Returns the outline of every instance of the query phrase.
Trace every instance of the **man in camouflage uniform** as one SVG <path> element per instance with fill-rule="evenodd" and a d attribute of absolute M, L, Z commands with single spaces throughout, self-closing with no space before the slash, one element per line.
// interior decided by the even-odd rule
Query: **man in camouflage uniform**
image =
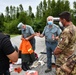
<path fill-rule="evenodd" d="M 56 75 L 72 75 L 76 75 L 76 54 L 75 57 L 71 58 L 72 61 L 74 58 L 75 63 L 73 67 L 71 72 L 69 73 L 71 74 L 67 73 L 65 72 L 67 71 L 65 71 L 61 69 L 60 69 L 62 65 L 64 65 L 66 62 L 69 56 L 70 56 L 74 53 L 76 52 L 76 28 L 74 24 L 73 26 L 73 23 L 71 21 L 71 17 L 69 12 L 65 11 L 63 12 L 58 16 L 60 16 L 60 20 L 63 25 L 65 28 L 60 36 L 58 44 L 55 50 L 54 49 L 54 53 L 56 56 L 56 65 L 58 66 L 57 69 Z M 65 69 L 68 69 L 66 67 L 65 65 Z M 68 67 L 69 68 L 71 65 L 68 66 Z"/>

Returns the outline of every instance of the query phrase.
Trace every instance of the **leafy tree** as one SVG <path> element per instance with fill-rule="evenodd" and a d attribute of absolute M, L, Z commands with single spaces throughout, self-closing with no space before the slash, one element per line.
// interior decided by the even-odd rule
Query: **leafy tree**
<path fill-rule="evenodd" d="M 39 5 L 39 18 L 42 18 L 43 14 L 43 12 L 42 1 L 41 1 Z"/>
<path fill-rule="evenodd" d="M 74 9 L 72 10 L 73 14 L 72 12 L 73 22 L 76 26 L 76 1 L 73 2 L 73 7 Z"/>
<path fill-rule="evenodd" d="M 26 12 L 21 12 L 19 16 L 19 22 L 23 22 L 22 23 L 31 25 L 32 24 L 31 19 L 27 14 Z"/>
<path fill-rule="evenodd" d="M 36 18 L 39 18 L 39 6 L 37 6 Z"/>
<path fill-rule="evenodd" d="M 42 22 L 39 20 L 35 20 L 34 25 L 32 26 L 35 32 L 42 32 L 43 31 L 42 27 L 43 28 Z"/>
<path fill-rule="evenodd" d="M 5 33 L 13 34 L 15 34 L 19 33 L 18 28 L 17 30 L 18 20 L 17 18 L 16 20 L 14 20 L 9 23 L 4 22 L 5 30 L 4 29 Z"/>
<path fill-rule="evenodd" d="M 9 9 L 9 7 L 7 5 L 5 12 L 6 10 L 6 17 L 5 21 L 9 22 L 10 20 Z"/>
<path fill-rule="evenodd" d="M 33 15 L 32 14 L 32 8 L 33 7 L 29 6 L 29 16 Z"/>
<path fill-rule="evenodd" d="M 14 7 L 10 6 L 10 14 L 11 20 L 13 17 L 13 8 Z"/>
<path fill-rule="evenodd" d="M 1 20 L 4 22 L 5 20 L 5 18 L 2 12 L 0 15 Z"/>
<path fill-rule="evenodd" d="M 52 16 L 53 16 L 57 15 L 55 14 L 56 4 L 55 0 L 52 0 L 51 3 L 51 12 L 50 12 Z"/>
<path fill-rule="evenodd" d="M 55 10 L 55 15 L 53 16 L 58 17 L 61 12 L 62 7 L 61 0 L 57 0 L 56 6 L 54 12 Z"/>
<path fill-rule="evenodd" d="M 31 14 L 31 15 L 32 20 L 33 19 L 35 18 L 34 13 Z"/>
<path fill-rule="evenodd" d="M 22 4 L 19 5 L 20 12 L 23 12 L 24 10 Z"/>
<path fill-rule="evenodd" d="M 67 0 L 65 0 L 64 11 L 70 11 L 70 2 Z"/>
<path fill-rule="evenodd" d="M 9 7 L 7 5 L 5 12 L 6 10 L 6 15 L 8 18 L 9 14 Z"/>
<path fill-rule="evenodd" d="M 16 17 L 16 8 L 17 7 L 13 6 L 13 19 L 17 18 Z"/>
<path fill-rule="evenodd" d="M 74 16 L 76 16 L 76 3 L 75 0 L 73 4 L 74 4 L 73 8 L 74 6 Z"/>
<path fill-rule="evenodd" d="M 50 15 L 51 15 L 51 0 L 48 0 L 47 5 L 48 5 L 47 14 Z"/>
<path fill-rule="evenodd" d="M 2 12 L 0 15 L 0 31 L 4 31 L 4 22 L 3 24 L 4 20 L 4 16 Z"/>
<path fill-rule="evenodd" d="M 51 10 L 51 0 L 47 0 L 49 1 L 47 2 L 48 4 L 47 3 L 48 10 Z"/>
<path fill-rule="evenodd" d="M 17 7 L 17 10 L 16 13 L 17 11 L 16 18 L 19 18 L 19 7 Z"/>
<path fill-rule="evenodd" d="M 46 0 L 43 0 L 43 11 L 46 11 L 47 7 L 47 3 Z"/>
<path fill-rule="evenodd" d="M 43 11 L 42 0 L 39 5 L 40 6 L 37 6 L 36 18 L 41 19 L 43 16 Z"/>
<path fill-rule="evenodd" d="M 46 9 L 47 11 L 47 4 L 46 0 L 43 0 L 43 17 L 45 14 Z"/>

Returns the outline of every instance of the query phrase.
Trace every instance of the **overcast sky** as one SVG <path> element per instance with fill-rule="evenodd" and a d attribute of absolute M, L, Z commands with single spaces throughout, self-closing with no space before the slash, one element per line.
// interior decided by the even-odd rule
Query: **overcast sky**
<path fill-rule="evenodd" d="M 37 4 L 38 6 L 40 2 L 44 0 L 0 0 L 0 13 L 4 13 L 5 11 L 6 6 L 11 6 L 11 5 L 16 7 L 20 5 L 21 3 L 25 11 L 29 10 L 28 9 L 29 4 L 32 8 L 33 13 L 37 12 L 36 11 Z M 73 2 L 76 1 L 76 0 L 69 0 L 70 2 L 70 6 L 73 7 Z"/>

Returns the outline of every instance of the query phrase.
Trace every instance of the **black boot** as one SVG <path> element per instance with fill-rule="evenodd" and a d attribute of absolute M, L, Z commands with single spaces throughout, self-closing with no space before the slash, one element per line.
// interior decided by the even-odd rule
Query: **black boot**
<path fill-rule="evenodd" d="M 24 71 L 28 71 L 27 70 L 25 63 L 26 62 L 22 62 L 22 68 Z"/>
<path fill-rule="evenodd" d="M 29 64 L 26 62 L 22 62 L 22 69 L 25 71 L 30 70 Z"/>
<path fill-rule="evenodd" d="M 27 70 L 31 70 L 29 66 L 31 65 L 29 63 L 25 63 L 26 65 Z"/>

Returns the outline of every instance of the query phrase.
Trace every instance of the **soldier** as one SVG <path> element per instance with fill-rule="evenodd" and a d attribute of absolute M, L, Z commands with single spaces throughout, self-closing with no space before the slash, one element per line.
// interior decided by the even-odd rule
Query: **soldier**
<path fill-rule="evenodd" d="M 75 57 L 71 58 L 73 60 L 74 58 L 75 60 L 73 61 L 72 62 L 67 60 L 69 56 L 73 54 L 76 50 L 75 47 L 76 49 L 76 29 L 75 25 L 71 22 L 71 16 L 69 12 L 65 11 L 63 12 L 58 16 L 60 16 L 60 20 L 63 25 L 65 28 L 60 36 L 58 44 L 54 51 L 55 56 L 56 54 L 56 60 L 57 70 L 56 74 L 57 73 L 56 75 L 76 75 L 76 59 L 76 54 Z M 66 61 L 67 61 L 71 64 L 67 65 L 69 64 L 66 65 Z M 67 71 L 63 70 L 65 69 L 69 71 Z M 72 67 L 72 68 L 69 67 L 73 66 Z"/>

